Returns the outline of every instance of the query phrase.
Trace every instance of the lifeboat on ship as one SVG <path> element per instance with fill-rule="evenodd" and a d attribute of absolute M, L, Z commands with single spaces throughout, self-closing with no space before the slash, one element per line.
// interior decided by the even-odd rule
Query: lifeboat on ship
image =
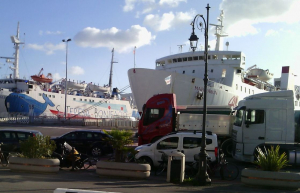
<path fill-rule="evenodd" d="M 273 78 L 273 73 L 270 73 L 269 70 L 265 70 L 257 68 L 253 69 L 252 69 L 247 73 L 247 77 L 253 79 L 257 79 L 262 81 L 266 81 L 264 82 L 271 80 L 269 79 Z"/>
<path fill-rule="evenodd" d="M 87 85 L 85 82 L 77 82 L 73 81 L 75 80 L 71 81 L 70 80 L 66 82 L 67 83 L 67 87 L 70 91 L 70 89 L 73 90 L 85 90 Z M 65 81 L 64 79 L 62 82 L 63 87 L 65 85 Z"/>
<path fill-rule="evenodd" d="M 43 71 L 43 67 L 38 74 L 39 75 L 34 75 L 30 77 L 35 81 L 43 83 L 51 83 L 53 79 L 52 78 L 52 74 L 50 73 L 47 74 L 47 76 L 45 76 L 42 74 L 40 73 Z"/>
<path fill-rule="evenodd" d="M 99 91 L 105 93 L 110 91 L 110 87 L 108 85 L 102 86 L 97 85 L 90 83 L 89 82 L 88 86 L 90 90 L 95 91 Z"/>

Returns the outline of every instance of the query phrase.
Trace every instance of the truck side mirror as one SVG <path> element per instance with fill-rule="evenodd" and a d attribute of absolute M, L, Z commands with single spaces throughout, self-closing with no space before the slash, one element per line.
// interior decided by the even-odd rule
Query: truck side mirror
<path fill-rule="evenodd" d="M 251 118 L 251 110 L 249 108 L 247 111 L 247 120 L 250 120 Z"/>

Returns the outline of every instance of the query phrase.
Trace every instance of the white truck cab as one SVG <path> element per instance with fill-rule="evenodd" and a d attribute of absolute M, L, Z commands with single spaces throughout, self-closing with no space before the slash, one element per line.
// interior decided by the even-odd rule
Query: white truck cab
<path fill-rule="evenodd" d="M 300 164 L 300 104 L 299 97 L 297 98 L 292 90 L 288 90 L 286 91 L 281 91 L 262 93 L 250 96 L 240 101 L 237 108 L 236 117 L 233 127 L 232 135 L 233 143 L 233 151 L 232 153 L 234 158 L 241 161 L 252 162 L 254 161 L 257 146 L 258 147 L 267 147 L 279 145 L 281 152 L 286 152 L 290 163 L 293 164 Z"/>

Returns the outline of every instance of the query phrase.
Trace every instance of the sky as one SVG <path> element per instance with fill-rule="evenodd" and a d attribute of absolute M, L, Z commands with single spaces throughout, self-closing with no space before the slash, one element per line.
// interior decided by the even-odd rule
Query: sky
<path fill-rule="evenodd" d="M 269 69 L 275 78 L 281 77 L 281 66 L 290 66 L 294 73 L 300 77 L 300 66 L 298 61 L 300 40 L 297 35 L 300 31 L 300 0 L 211 0 L 207 1 L 199 0 L 55 0 L 48 1 L 43 0 L 2 0 L 0 8 L 0 56 L 12 57 L 14 52 L 10 37 L 16 34 L 18 21 L 20 24 L 20 40 L 26 43 L 20 47 L 19 73 L 21 78 L 28 78 L 32 75 L 38 74 L 42 67 L 44 74 L 52 73 L 54 81 L 65 77 L 66 71 L 66 44 L 61 40 L 69 38 L 73 41 L 68 42 L 67 63 L 68 80 L 91 82 L 101 85 L 108 84 L 112 51 L 114 47 L 113 82 L 113 87 L 124 88 L 129 85 L 127 70 L 134 67 L 155 69 L 155 59 L 180 52 L 178 45 L 182 45 L 182 52 L 189 51 L 189 40 L 192 30 L 191 23 L 197 14 L 202 14 L 206 18 L 206 7 L 208 3 L 210 7 L 209 14 L 209 24 L 218 24 L 218 18 L 222 9 L 224 13 L 223 30 L 228 36 L 222 39 L 221 46 L 224 50 L 241 51 L 246 54 L 246 68 L 256 64 L 258 68 Z M 6 63 L 5 59 L 0 59 L 0 77 L 4 78 L 13 72 L 9 69 L 12 64 Z M 215 42 L 214 29 L 211 25 L 209 29 L 209 46 L 214 50 Z M 199 39 L 199 44 L 204 45 L 204 33 L 195 28 L 195 32 Z M 225 47 L 225 42 L 229 42 L 229 46 Z M 123 91 L 130 93 L 130 88 Z"/>

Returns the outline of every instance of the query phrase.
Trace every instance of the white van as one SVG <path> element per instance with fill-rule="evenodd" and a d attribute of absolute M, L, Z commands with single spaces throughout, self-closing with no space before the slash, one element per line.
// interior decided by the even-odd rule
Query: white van
<path fill-rule="evenodd" d="M 186 162 L 194 162 L 194 155 L 200 153 L 201 142 L 202 138 L 202 132 L 184 132 L 173 132 L 161 138 L 154 143 L 142 145 L 135 148 L 138 152 L 135 156 L 136 159 L 144 160 L 152 166 L 158 166 L 161 159 L 162 153 L 158 152 L 161 151 L 168 155 L 172 152 L 177 151 L 182 152 L 185 156 Z M 215 161 L 218 155 L 218 148 L 217 135 L 208 131 L 206 134 L 206 150 L 207 154 L 211 157 L 211 161 Z"/>

